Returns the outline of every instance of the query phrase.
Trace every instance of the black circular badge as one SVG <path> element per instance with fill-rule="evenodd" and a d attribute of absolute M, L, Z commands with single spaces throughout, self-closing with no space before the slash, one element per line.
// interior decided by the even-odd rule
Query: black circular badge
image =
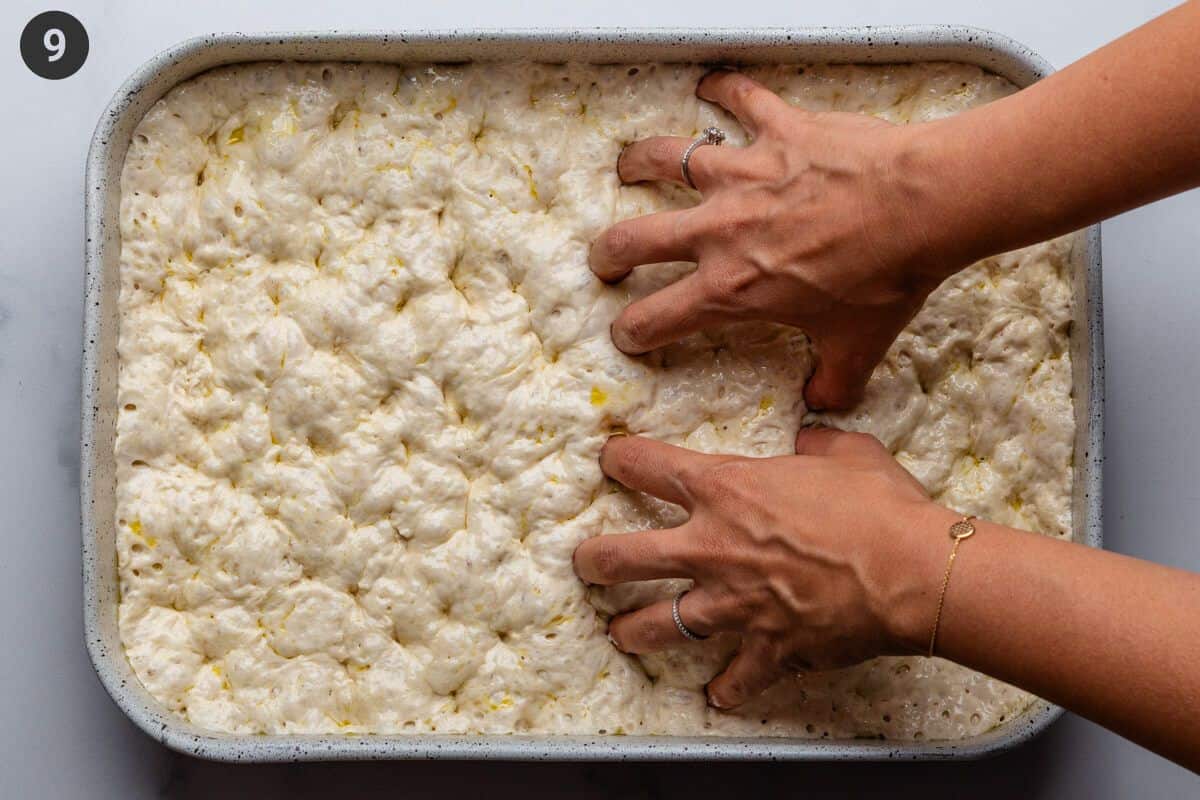
<path fill-rule="evenodd" d="M 78 19 L 68 13 L 59 11 L 48 11 L 37 15 L 28 22 L 21 34 L 20 43 L 21 56 L 29 69 L 42 78 L 56 80 L 71 76 L 83 66 L 89 51 L 89 40 L 85 29 Z"/>

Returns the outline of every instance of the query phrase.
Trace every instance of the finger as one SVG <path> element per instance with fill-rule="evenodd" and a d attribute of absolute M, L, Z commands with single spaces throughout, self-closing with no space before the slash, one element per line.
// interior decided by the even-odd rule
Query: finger
<path fill-rule="evenodd" d="M 621 652 L 636 654 L 650 653 L 686 644 L 690 642 L 679 630 L 674 621 L 672 610 L 674 600 L 664 600 L 638 610 L 616 616 L 609 622 L 609 637 Z M 688 591 L 680 600 L 680 616 L 690 631 L 704 637 L 725 629 L 727 624 L 720 618 L 720 609 L 702 589 Z"/>
<path fill-rule="evenodd" d="M 702 329 L 709 328 L 729 320 L 731 314 L 711 301 L 711 290 L 698 273 L 692 273 L 671 284 L 626 307 L 612 324 L 612 339 L 618 349 L 629 355 L 639 355 L 673 342 Z"/>
<path fill-rule="evenodd" d="M 816 410 L 838 410 L 851 408 L 861 402 L 865 393 L 866 386 L 875 365 L 884 354 L 844 348 L 836 345 L 817 343 L 817 365 L 805 388 L 804 395 L 808 408 Z"/>
<path fill-rule="evenodd" d="M 768 648 L 752 640 L 744 643 L 741 649 L 723 672 L 712 680 L 707 687 L 708 702 L 718 709 L 729 709 L 737 707 L 759 695 L 785 674 L 783 667 L 775 663 Z"/>
<path fill-rule="evenodd" d="M 692 260 L 692 242 L 687 225 L 691 211 L 687 209 L 661 212 L 618 222 L 601 233 L 592 246 L 589 255 L 589 263 L 593 272 L 603 281 L 615 282 L 625 278 L 634 267 L 645 264 L 684 260 Z"/>
<path fill-rule="evenodd" d="M 742 73 L 726 70 L 716 70 L 705 75 L 698 84 L 696 94 L 702 99 L 717 103 L 734 115 L 743 126 L 753 135 L 765 125 L 771 117 L 790 107 L 787 103 L 760 83 Z"/>
<path fill-rule="evenodd" d="M 874 464 L 888 471 L 897 479 L 907 484 L 921 496 L 927 496 L 927 491 L 922 483 L 899 463 L 879 439 L 870 434 L 844 431 L 819 424 L 802 427 L 795 439 L 795 450 L 798 455 L 821 457 L 841 457 Z"/>
<path fill-rule="evenodd" d="M 640 436 L 618 436 L 608 440 L 600 453 L 600 466 L 605 474 L 630 488 L 645 492 L 690 510 L 692 503 L 691 498 L 683 482 L 684 474 L 698 469 L 708 462 L 718 463 L 724 460 L 720 457 L 699 453 Z"/>
<path fill-rule="evenodd" d="M 878 439 L 870 434 L 844 431 L 839 429 L 818 424 L 801 428 L 795 439 L 795 450 L 798 455 L 833 457 L 841 456 L 856 457 L 870 457 L 887 454 L 886 450 Z"/>
<path fill-rule="evenodd" d="M 672 578 L 693 578 L 689 565 L 696 548 L 690 541 L 686 525 L 675 529 L 653 530 L 597 536 L 583 541 L 574 552 L 573 561 L 576 574 L 587 583 L 607 586 L 623 582 Z"/>
<path fill-rule="evenodd" d="M 623 150 L 618 160 L 618 173 L 621 180 L 627 183 L 663 180 L 682 185 L 687 185 L 682 172 L 682 159 L 693 139 L 678 137 L 660 136 L 634 142 Z M 735 151 L 728 151 L 710 145 L 696 147 L 690 157 L 688 170 L 695 188 L 703 192 L 712 186 L 724 163 L 731 159 Z"/>

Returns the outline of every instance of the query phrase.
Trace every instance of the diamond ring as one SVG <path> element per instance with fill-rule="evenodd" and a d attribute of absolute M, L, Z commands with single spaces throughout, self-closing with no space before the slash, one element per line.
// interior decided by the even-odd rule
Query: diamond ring
<path fill-rule="evenodd" d="M 726 140 L 726 133 L 720 128 L 713 126 L 705 129 L 697 139 L 690 143 L 684 152 L 681 159 L 681 172 L 684 182 L 691 188 L 696 189 L 690 174 L 689 167 L 690 160 L 696 149 L 704 145 L 720 146 Z"/>

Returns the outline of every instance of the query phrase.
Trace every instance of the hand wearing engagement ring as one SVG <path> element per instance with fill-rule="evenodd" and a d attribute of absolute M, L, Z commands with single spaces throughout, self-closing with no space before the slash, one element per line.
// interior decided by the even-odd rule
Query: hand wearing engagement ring
<path fill-rule="evenodd" d="M 629 305 L 614 321 L 611 335 L 617 348 L 630 355 L 644 354 L 703 329 L 742 320 L 763 320 L 801 327 L 813 341 L 817 366 L 805 392 L 810 408 L 845 408 L 860 398 L 872 369 L 939 280 L 937 269 L 948 259 L 925 228 L 908 214 L 915 198 L 905 168 L 911 143 L 905 130 L 881 120 L 848 113 L 816 113 L 792 106 L 745 75 L 718 71 L 705 77 L 697 87 L 700 98 L 715 102 L 734 115 L 747 134 L 748 144 L 732 147 L 721 129 L 710 126 L 699 137 L 655 136 L 630 143 L 619 155 L 617 169 L 621 182 L 667 181 L 699 191 L 699 203 L 618 222 L 599 235 L 588 260 L 597 277 L 614 284 L 644 265 L 680 261 L 696 262 L 698 269 Z"/>

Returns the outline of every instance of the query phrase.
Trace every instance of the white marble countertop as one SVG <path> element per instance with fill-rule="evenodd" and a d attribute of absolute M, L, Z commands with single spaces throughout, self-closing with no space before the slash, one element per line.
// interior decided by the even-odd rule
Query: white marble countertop
<path fill-rule="evenodd" d="M 0 419 L 0 525 L 0 638 L 9 654 L 0 676 L 0 797 L 86 797 L 337 796 L 487 792 L 496 796 L 724 797 L 774 791 L 815 796 L 876 791 L 921 798 L 967 792 L 984 797 L 1075 797 L 1184 796 L 1200 792 L 1200 778 L 1069 714 L 1038 741 L 1002 757 L 974 764 L 786 765 L 518 765 L 428 763 L 241 767 L 205 763 L 169 753 L 126 721 L 95 680 L 82 643 L 78 497 L 79 377 L 82 293 L 82 194 L 84 157 L 95 120 L 118 84 L 153 53 L 185 37 L 221 30 L 435 28 L 462 26 L 722 26 L 955 22 L 987 27 L 1012 36 L 1062 66 L 1170 6 L 1168 2 L 1021 1 L 981 4 L 920 0 L 898 3 L 846 0 L 813 8 L 782 0 L 636 0 L 524 0 L 518 4 L 464 0 L 406 4 L 373 0 L 344 0 L 335 4 L 287 0 L 157 0 L 77 0 L 65 8 L 85 23 L 92 51 L 81 72 L 61 82 L 35 78 L 18 58 L 17 37 L 28 18 L 55 5 L 9 0 L 0 11 L 3 76 L 10 95 L 0 133 L 4 234 L 0 239 Z M 1200 498 L 1195 462 L 1200 440 L 1194 390 L 1200 383 L 1200 318 L 1194 300 L 1200 290 L 1200 194 L 1193 192 L 1114 219 L 1103 228 L 1109 395 L 1105 537 L 1110 549 L 1200 571 L 1200 539 L 1193 506 Z"/>

